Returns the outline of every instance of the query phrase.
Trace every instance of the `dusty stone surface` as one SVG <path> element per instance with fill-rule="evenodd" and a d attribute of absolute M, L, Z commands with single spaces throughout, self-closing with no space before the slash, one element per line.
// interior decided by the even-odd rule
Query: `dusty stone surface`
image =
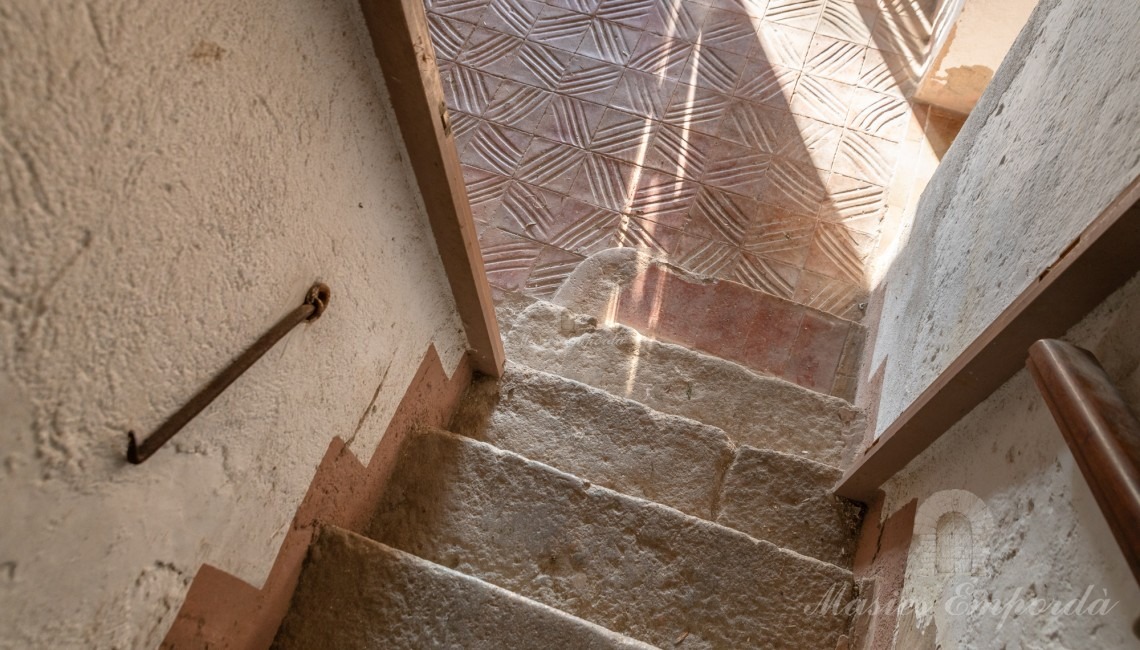
<path fill-rule="evenodd" d="M 858 448 L 865 426 L 863 413 L 843 400 L 814 392 L 779 379 L 754 373 L 736 364 L 695 352 L 684 347 L 643 338 L 635 330 L 619 325 L 601 327 L 593 317 L 579 315 L 552 303 L 538 301 L 519 314 L 505 342 L 508 357 L 526 365 L 560 375 L 642 403 L 661 412 L 683 416 L 723 429 L 736 443 L 798 455 L 836 467 L 845 467 Z"/>
<path fill-rule="evenodd" d="M 604 315 L 610 308 L 611 303 L 620 292 L 651 265 L 656 264 L 669 267 L 672 272 L 696 282 L 711 281 L 706 277 L 697 275 L 653 257 L 635 248 L 610 248 L 591 255 L 575 268 L 551 298 L 550 302 L 567 308 L 576 313 L 595 315 Z"/>
<path fill-rule="evenodd" d="M 836 496 L 830 490 L 842 475 L 839 470 L 792 455 L 748 447 L 740 447 L 724 479 L 717 522 L 800 553 L 846 568 L 851 568 L 862 512 L 859 505 Z"/>
<path fill-rule="evenodd" d="M 654 644 L 695 648 L 833 648 L 847 625 L 846 616 L 804 612 L 819 605 L 831 590 L 844 603 L 851 593 L 852 580 L 850 572 L 657 504 L 622 495 L 493 446 L 438 430 L 425 430 L 410 439 L 392 483 L 372 525 L 371 536 L 387 544 L 488 581 L 626 635 Z"/>
<path fill-rule="evenodd" d="M 424 648 L 518 648 L 647 649 L 651 647 L 490 584 L 338 528 L 323 527 L 310 549 L 291 607 L 272 646 L 278 650 L 377 647 L 416 650 Z"/>
<path fill-rule="evenodd" d="M 1055 261 L 1105 207 L 1140 174 L 1140 114 L 1135 97 L 1140 96 L 1140 50 L 1133 39 L 1111 38 L 1124 25 L 1140 25 L 1140 3 L 1091 0 L 1041 0 L 923 193 L 911 229 L 900 234 L 900 248 L 885 278 L 882 315 L 868 368 L 872 374 L 885 364 L 875 435 L 879 435 L 1049 266 Z"/>
<path fill-rule="evenodd" d="M 449 428 L 453 432 L 473 437 L 574 474 L 588 481 L 629 495 L 648 499 L 705 519 L 712 519 L 717 495 L 724 472 L 733 458 L 734 446 L 722 430 L 684 418 L 661 413 L 578 382 L 509 362 L 501 382 L 485 379 L 474 382 Z"/>
<path fill-rule="evenodd" d="M 357 1 L 282 4 L 265 0 L 211 4 L 113 0 L 83 5 L 5 0 L 0 11 L 0 317 L 0 605 L 0 648 L 157 648 L 200 565 L 207 563 L 261 587 L 331 439 L 341 435 L 360 460 L 369 460 L 430 344 L 451 374 L 468 345 Z M 277 320 L 297 306 L 316 279 L 332 287 L 331 304 L 319 321 L 297 327 L 147 463 L 135 467 L 124 464 L 127 430 L 148 434 Z"/>

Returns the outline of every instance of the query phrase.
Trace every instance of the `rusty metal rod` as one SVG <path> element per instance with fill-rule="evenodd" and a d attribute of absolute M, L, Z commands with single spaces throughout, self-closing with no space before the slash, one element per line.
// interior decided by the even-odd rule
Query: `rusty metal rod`
<path fill-rule="evenodd" d="M 318 282 L 310 288 L 303 303 L 283 318 L 216 376 L 181 408 L 173 414 L 140 444 L 133 431 L 128 432 L 127 461 L 133 464 L 141 464 L 168 441 L 292 329 L 300 323 L 318 319 L 327 307 L 330 296 L 330 287 Z"/>

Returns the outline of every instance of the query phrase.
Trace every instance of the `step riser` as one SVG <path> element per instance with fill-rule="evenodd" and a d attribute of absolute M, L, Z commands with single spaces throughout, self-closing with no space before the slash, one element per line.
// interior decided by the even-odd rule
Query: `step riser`
<path fill-rule="evenodd" d="M 654 644 L 670 645 L 683 636 L 687 647 L 831 648 L 848 624 L 842 615 L 806 613 L 838 590 L 844 603 L 851 592 L 851 573 L 832 565 L 785 551 L 737 532 L 652 503 L 621 495 L 491 446 L 439 431 L 415 435 L 409 442 L 370 533 L 384 543 L 469 574 L 623 634 Z"/>

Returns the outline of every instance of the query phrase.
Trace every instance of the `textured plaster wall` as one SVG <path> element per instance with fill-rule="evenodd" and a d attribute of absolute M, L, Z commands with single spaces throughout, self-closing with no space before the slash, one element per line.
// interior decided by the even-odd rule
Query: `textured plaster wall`
<path fill-rule="evenodd" d="M 914 96 L 915 100 L 963 114 L 969 113 L 974 107 L 1039 0 L 957 0 L 958 9 L 948 16 L 953 20 L 946 30 L 944 40 L 936 42 L 929 67 L 925 71 Z"/>
<path fill-rule="evenodd" d="M 898 255 L 885 277 L 882 312 L 869 368 L 873 372 L 886 363 L 875 434 L 879 435 L 1061 252 L 1140 172 L 1140 51 L 1126 26 L 1140 25 L 1140 3 L 1091 0 L 1042 0 L 926 188 Z"/>
<path fill-rule="evenodd" d="M 154 647 L 165 633 L 197 568 L 206 561 L 260 586 L 330 439 L 339 434 L 364 461 L 370 456 L 429 345 L 434 342 L 449 373 L 467 346 L 358 8 L 352 0 L 181 2 L 150 0 L 63 2 L 11 0 L 0 6 L 0 501 L 0 647 Z M 332 305 L 319 322 L 296 329 L 154 458 L 137 468 L 123 462 L 127 428 L 148 432 L 280 316 L 297 305 L 316 278 L 332 285 Z"/>
<path fill-rule="evenodd" d="M 924 628 L 926 638 L 936 638 L 942 648 L 1136 648 L 1130 626 L 1140 612 L 1140 591 L 1063 438 L 1027 370 L 1022 370 L 884 486 L 888 498 L 883 512 L 894 512 L 912 499 L 918 499 L 917 533 L 910 550 L 903 600 L 932 606 L 927 615 L 904 609 L 896 639 L 917 638 L 910 632 Z M 1095 353 L 1134 411 L 1140 414 L 1140 278 L 1136 277 L 1070 331 L 1066 339 Z M 989 516 L 971 520 L 970 545 L 980 565 L 975 576 L 938 575 L 925 568 L 918 535 L 924 510 L 930 503 L 939 512 L 938 493 L 944 490 L 966 490 L 980 500 Z M 973 586 L 978 601 L 1007 603 L 1019 593 L 1024 603 L 1034 598 L 1063 603 L 1080 598 L 1093 586 L 1085 607 L 1107 597 L 1117 604 L 1107 615 L 1038 615 L 1013 611 L 1003 623 L 1001 614 L 955 615 L 955 588 L 965 582 Z M 959 500 L 969 506 L 972 498 Z"/>

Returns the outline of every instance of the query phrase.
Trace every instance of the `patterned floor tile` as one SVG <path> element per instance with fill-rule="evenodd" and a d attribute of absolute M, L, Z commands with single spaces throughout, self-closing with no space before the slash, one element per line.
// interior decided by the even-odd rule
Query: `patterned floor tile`
<path fill-rule="evenodd" d="M 738 248 L 702 237 L 686 234 L 681 235 L 670 257 L 671 261 L 677 264 L 686 270 L 699 275 L 729 279 L 741 252 Z"/>
<path fill-rule="evenodd" d="M 488 280 L 493 286 L 510 291 L 518 291 L 524 287 L 533 265 L 544 245 L 538 242 L 511 234 L 497 228 L 487 228 L 480 234 L 480 247 Z"/>
<path fill-rule="evenodd" d="M 768 154 L 777 154 L 790 144 L 798 143 L 798 133 L 792 114 L 787 111 L 760 105 L 744 100 L 735 100 L 726 111 L 717 135 L 723 139 L 740 145 L 744 145 Z"/>
<path fill-rule="evenodd" d="M 484 119 L 531 133 L 535 132 L 551 101 L 553 94 L 548 91 L 510 80 L 506 80 L 499 84 L 494 96 L 483 112 Z"/>
<path fill-rule="evenodd" d="M 800 78 L 791 105 L 791 112 L 839 126 L 845 125 L 850 100 L 854 90 L 854 86 L 804 73 Z"/>
<path fill-rule="evenodd" d="M 899 143 L 905 136 L 908 123 L 909 107 L 905 100 L 893 95 L 880 93 L 867 89 L 857 89 L 853 95 L 847 123 L 848 128 L 860 131 Z"/>
<path fill-rule="evenodd" d="M 614 87 L 621 77 L 623 69 L 619 66 L 584 56 L 575 56 L 569 64 L 558 87 L 558 92 L 584 100 L 604 104 L 608 101 L 613 92 Z"/>
<path fill-rule="evenodd" d="M 564 196 L 541 187 L 514 180 L 507 185 L 501 198 L 500 209 L 491 217 L 491 224 L 504 231 L 543 242 L 554 232 L 558 230 Z"/>
<path fill-rule="evenodd" d="M 747 55 L 758 45 L 759 41 L 756 26 L 750 17 L 741 13 L 719 9 L 711 9 L 707 15 L 702 27 L 702 45 L 742 55 Z"/>
<path fill-rule="evenodd" d="M 743 244 L 750 223 L 759 211 L 759 203 L 754 200 L 728 192 L 705 186 L 700 191 L 691 211 L 689 222 L 685 230 L 685 234 L 697 236 L 738 247 Z"/>
<path fill-rule="evenodd" d="M 763 15 L 769 0 L 711 0 L 707 3 L 714 9 L 720 9 L 734 12 L 746 15 L 758 21 Z"/>
<path fill-rule="evenodd" d="M 853 284 L 806 271 L 801 274 L 793 299 L 803 305 L 854 321 L 862 320 L 865 310 L 869 292 Z"/>
<path fill-rule="evenodd" d="M 491 0 L 490 4 L 482 16 L 481 25 L 486 28 L 522 37 L 527 35 L 545 6 L 541 3 L 534 0 Z"/>
<path fill-rule="evenodd" d="M 799 69 L 803 66 L 813 35 L 811 31 L 765 20 L 761 24 L 758 30 L 759 47 L 750 54 L 751 58 L 763 61 L 769 64 L 795 69 Z"/>
<path fill-rule="evenodd" d="M 732 98 L 725 94 L 699 87 L 686 84 L 678 84 L 663 118 L 665 122 L 710 135 L 715 135 L 718 131 L 726 111 L 732 103 Z"/>
<path fill-rule="evenodd" d="M 871 183 L 886 186 L 893 172 L 899 149 L 899 144 L 857 131 L 847 130 L 840 143 L 833 168 L 835 172 Z"/>
<path fill-rule="evenodd" d="M 828 0 L 823 10 L 817 30 L 819 34 L 853 42 L 862 45 L 867 45 L 870 40 L 873 26 L 877 18 L 877 9 L 869 7 L 860 6 L 850 0 Z"/>
<path fill-rule="evenodd" d="M 872 48 L 868 48 L 865 53 L 865 57 L 860 73 L 859 86 L 887 94 L 891 94 L 901 97 L 911 97 L 917 85 L 917 64 L 912 64 L 906 59 L 900 55 Z"/>
<path fill-rule="evenodd" d="M 534 138 L 518 166 L 515 177 L 522 181 L 564 194 L 568 193 L 586 155 L 583 149 L 562 143 L 540 138 Z"/>
<path fill-rule="evenodd" d="M 476 168 L 464 165 L 462 169 L 470 206 L 475 220 L 484 222 L 489 221 L 497 210 L 504 192 L 511 179 L 507 177 Z"/>
<path fill-rule="evenodd" d="M 880 0 L 879 13 L 874 25 L 870 41 L 876 48 L 902 55 L 911 60 L 921 60 L 928 48 L 931 35 L 931 17 L 917 11 L 909 0 Z"/>
<path fill-rule="evenodd" d="M 644 166 L 680 177 L 696 180 L 701 179 L 707 163 L 709 151 L 713 149 L 717 141 L 712 136 L 671 124 L 666 124 L 658 128 L 654 135 L 643 163 Z"/>
<path fill-rule="evenodd" d="M 448 117 L 452 136 L 455 142 L 456 152 L 462 157 L 463 152 L 474 137 L 476 131 L 481 122 L 478 118 L 465 113 L 454 111 L 449 111 Z"/>
<path fill-rule="evenodd" d="M 809 255 L 805 263 L 804 269 L 829 277 L 856 285 L 863 285 L 866 260 L 874 244 L 874 238 L 869 235 L 852 231 L 839 224 L 831 223 L 820 223 L 816 230 Z"/>
<path fill-rule="evenodd" d="M 798 137 L 788 143 L 778 152 L 780 156 L 791 159 L 806 162 L 821 170 L 831 170 L 843 131 L 840 127 L 797 115 L 792 115 Z"/>
<path fill-rule="evenodd" d="M 702 25 L 710 9 L 708 5 L 687 0 L 658 0 L 656 10 L 652 13 L 643 28 L 649 33 L 692 42 L 696 41 L 700 35 Z"/>
<path fill-rule="evenodd" d="M 548 298 L 553 295 L 565 280 L 581 262 L 584 258 L 578 255 L 552 247 L 547 246 L 542 248 L 540 253 L 536 258 L 525 284 L 525 294 L 540 298 Z"/>
<path fill-rule="evenodd" d="M 504 77 L 523 83 L 549 90 L 557 89 L 573 55 L 564 51 L 534 42 L 526 41 L 517 50 L 517 60 L 502 73 Z"/>
<path fill-rule="evenodd" d="M 797 214 L 817 215 L 826 197 L 825 185 L 828 174 L 815 168 L 809 163 L 783 158 L 774 158 L 767 172 L 763 189 L 759 196 L 760 201 Z"/>
<path fill-rule="evenodd" d="M 599 124 L 590 143 L 590 151 L 626 162 L 640 164 L 648 153 L 649 145 L 660 124 L 646 116 L 633 114 L 608 107 Z"/>
<path fill-rule="evenodd" d="M 730 95 L 734 91 L 747 61 L 745 56 L 712 48 L 707 46 L 696 45 L 681 76 L 682 83 L 698 86 Z"/>
<path fill-rule="evenodd" d="M 855 84 L 859 82 L 866 48 L 859 44 L 822 35 L 815 34 L 803 69 L 815 76 L 831 79 L 848 84 Z"/>
<path fill-rule="evenodd" d="M 773 260 L 767 259 L 746 252 L 740 254 L 730 276 L 734 280 L 753 289 L 784 298 L 792 298 L 800 273 L 796 268 Z"/>
<path fill-rule="evenodd" d="M 824 5 L 824 0 L 770 0 L 765 15 L 766 20 L 783 25 L 813 31 L 816 27 Z"/>
<path fill-rule="evenodd" d="M 481 115 L 486 107 L 490 102 L 501 82 L 500 78 L 487 74 L 463 65 L 454 65 L 449 73 L 449 83 L 445 88 L 445 98 L 449 106 L 456 110 L 477 116 Z"/>
<path fill-rule="evenodd" d="M 429 14 L 429 31 L 436 56 L 445 60 L 454 60 L 459 56 L 466 41 L 474 29 L 473 24 L 435 14 Z"/>
<path fill-rule="evenodd" d="M 639 30 L 644 28 L 650 17 L 654 15 L 659 0 L 602 0 L 595 14 L 597 18 L 605 20 Z"/>
<path fill-rule="evenodd" d="M 506 176 L 512 176 L 528 145 L 531 138 L 530 134 L 482 120 L 475 130 L 470 141 L 461 155 L 461 161 L 466 164 Z"/>
<path fill-rule="evenodd" d="M 601 0 L 545 0 L 546 3 L 552 6 L 565 9 L 584 14 L 591 14 L 595 12 Z"/>
<path fill-rule="evenodd" d="M 483 28 L 479 28 L 474 30 L 468 39 L 463 52 L 457 59 L 458 63 L 490 74 L 503 75 L 505 71 L 514 65 L 523 40 L 518 37 Z"/>
<path fill-rule="evenodd" d="M 766 204 L 760 203 L 750 220 L 742 241 L 742 248 L 751 253 L 760 257 L 781 262 L 798 269 L 803 267 L 809 253 L 818 220 L 808 216 L 795 214 Z"/>
<path fill-rule="evenodd" d="M 692 44 L 683 40 L 647 33 L 642 36 L 635 47 L 627 66 L 633 69 L 654 74 L 672 80 L 678 80 L 682 73 L 693 48 Z"/>
<path fill-rule="evenodd" d="M 702 178 L 702 183 L 720 189 L 754 199 L 762 195 L 765 185 L 765 180 L 772 158 L 770 154 L 762 153 L 757 150 L 732 143 L 721 143 L 714 151 Z M 727 150 L 733 152 L 725 155 Z"/>
<path fill-rule="evenodd" d="M 614 64 L 623 65 L 628 61 L 640 36 L 641 32 L 617 23 L 595 19 L 590 25 L 578 49 L 578 54 Z"/>
<path fill-rule="evenodd" d="M 591 22 L 590 16 L 557 7 L 547 6 L 538 17 L 526 37 L 529 40 L 569 52 L 575 52 L 579 46 Z"/>
<path fill-rule="evenodd" d="M 443 16 L 472 23 L 478 23 L 490 0 L 433 0 L 430 8 L 432 12 Z"/>
<path fill-rule="evenodd" d="M 689 214 L 697 196 L 700 186 L 694 181 L 651 169 L 642 169 L 638 178 L 638 182 L 628 209 L 627 213 L 640 219 L 683 230 L 689 219 Z"/>
<path fill-rule="evenodd" d="M 621 214 L 616 211 L 602 208 L 568 197 L 562 204 L 562 212 L 560 222 L 564 227 L 549 238 L 548 243 L 561 249 L 585 256 L 616 246 L 616 236 L 621 220 Z"/>
<path fill-rule="evenodd" d="M 571 189 L 570 197 L 600 207 L 621 212 L 626 210 L 634 188 L 630 186 L 635 172 L 634 166 L 603 155 L 589 154 L 586 159 Z"/>
<path fill-rule="evenodd" d="M 655 222 L 631 217 L 622 217 L 615 239 L 617 246 L 625 248 L 635 248 L 643 250 L 657 256 L 667 256 L 676 245 L 680 237 L 680 231 Z"/>
<path fill-rule="evenodd" d="M 554 95 L 551 100 L 536 130 L 536 135 L 549 139 L 584 148 L 588 146 L 592 138 L 593 133 L 606 110 L 604 106 L 565 95 Z"/>
<path fill-rule="evenodd" d="M 763 59 L 750 59 L 744 69 L 741 80 L 734 93 L 736 97 L 786 110 L 790 104 L 800 72 L 795 69 L 772 65 Z"/>
<path fill-rule="evenodd" d="M 886 191 L 884 187 L 838 174 L 834 172 L 828 180 L 827 187 L 828 197 L 820 213 L 820 218 L 824 220 L 839 223 L 852 230 L 875 235 L 880 231 L 880 227 L 886 208 Z"/>
<path fill-rule="evenodd" d="M 609 105 L 635 114 L 647 116 L 656 120 L 662 117 L 670 101 L 676 82 L 667 78 L 650 73 L 627 69 L 623 73 L 610 98 Z"/>

